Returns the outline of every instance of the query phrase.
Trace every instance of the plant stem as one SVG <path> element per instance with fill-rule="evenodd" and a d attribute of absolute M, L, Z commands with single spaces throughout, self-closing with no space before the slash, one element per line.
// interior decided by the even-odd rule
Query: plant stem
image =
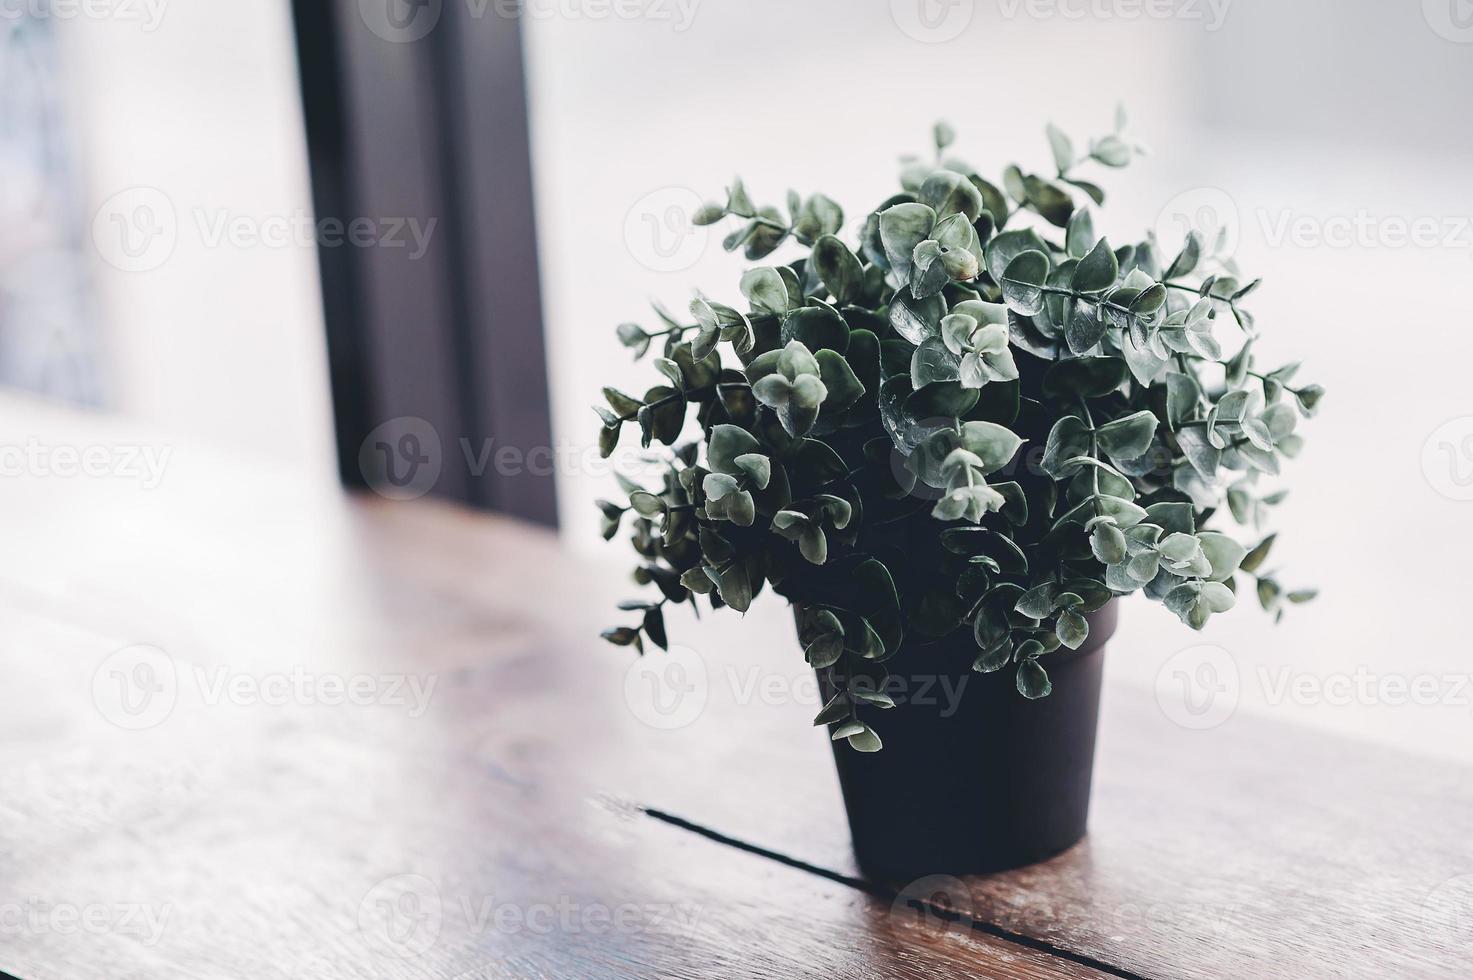
<path fill-rule="evenodd" d="M 646 404 L 641 407 L 657 408 L 680 399 L 687 399 L 692 395 L 704 393 L 709 391 L 733 388 L 751 388 L 751 384 L 735 382 L 722 382 L 702 386 L 695 388 L 678 391 Z M 638 417 L 638 409 L 633 413 L 618 418 L 619 422 L 627 422 Z"/>

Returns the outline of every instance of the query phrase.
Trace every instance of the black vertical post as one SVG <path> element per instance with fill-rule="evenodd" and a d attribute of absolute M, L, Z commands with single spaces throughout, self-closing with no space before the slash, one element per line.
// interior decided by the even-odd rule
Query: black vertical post
<path fill-rule="evenodd" d="M 341 473 L 346 484 L 380 486 L 382 473 L 365 471 L 364 441 L 390 424 L 387 440 L 369 447 L 393 455 L 398 430 L 407 425 L 428 436 L 412 444 L 415 455 L 437 452 L 432 492 L 550 525 L 556 521 L 552 439 L 539 287 L 519 18 L 501 16 L 497 5 L 473 5 L 451 0 L 294 0 L 294 11 L 317 218 L 339 221 L 416 222 L 428 233 L 422 248 L 319 247 Z"/>

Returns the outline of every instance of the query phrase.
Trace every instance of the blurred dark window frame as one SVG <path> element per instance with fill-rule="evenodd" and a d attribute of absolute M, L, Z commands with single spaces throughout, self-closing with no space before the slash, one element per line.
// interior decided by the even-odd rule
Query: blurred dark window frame
<path fill-rule="evenodd" d="M 442 468 L 434 493 L 552 526 L 556 521 L 554 475 L 545 468 L 483 466 L 486 448 L 513 447 L 522 460 L 545 458 L 553 450 L 538 270 L 520 20 L 491 14 L 475 16 L 471 5 L 423 0 L 293 0 L 315 211 L 319 219 L 435 220 L 426 250 L 340 247 L 318 249 L 341 477 L 351 487 L 366 483 L 359 452 L 372 430 L 393 419 L 423 418 L 441 438 Z M 397 24 L 413 24 L 413 17 L 437 17 L 423 37 L 386 38 L 367 23 L 375 3 Z"/>

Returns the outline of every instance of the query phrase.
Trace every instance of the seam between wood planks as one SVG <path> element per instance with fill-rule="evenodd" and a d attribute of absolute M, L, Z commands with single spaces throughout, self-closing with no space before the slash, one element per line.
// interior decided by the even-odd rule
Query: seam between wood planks
<path fill-rule="evenodd" d="M 891 902 L 899 898 L 899 892 L 884 884 L 842 874 L 736 838 L 654 807 L 639 805 L 639 809 L 644 815 L 718 843 L 809 873 Z M 1009 930 L 988 921 L 924 900 L 908 898 L 906 904 L 945 920 L 958 922 L 995 938 L 1083 966 L 1125 980 L 1151 980 L 1144 976 L 1084 954 L 1078 953 L 1043 940 Z"/>

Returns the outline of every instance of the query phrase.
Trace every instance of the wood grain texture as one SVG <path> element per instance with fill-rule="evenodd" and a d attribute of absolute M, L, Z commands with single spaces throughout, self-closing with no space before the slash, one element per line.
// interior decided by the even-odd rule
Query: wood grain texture
<path fill-rule="evenodd" d="M 353 500 L 180 445 L 158 490 L 119 480 L 0 480 L 0 513 L 10 558 L 0 569 L 0 913 L 0 968 L 27 980 L 87 977 L 876 976 L 1469 977 L 1473 964 L 1473 784 L 1466 770 L 1242 716 L 1208 733 L 1174 727 L 1145 692 L 1107 689 L 1090 838 L 1037 867 L 981 879 L 847 885 L 855 874 L 828 745 L 807 726 L 816 696 L 781 611 L 671 627 L 690 647 L 638 661 L 595 638 L 628 584 L 564 553 L 542 532 L 435 504 Z M 635 908 L 635 923 L 622 931 L 487 928 L 486 910 L 559 908 Z M 440 904 L 437 936 L 419 955 L 399 956 L 372 923 L 410 899 L 427 881 Z M 136 433 L 9 405 L 7 442 L 137 441 Z M 167 712 L 140 729 L 111 693 L 139 663 L 161 665 L 174 679 Z M 27 924 L 38 901 L 103 917 L 102 929 Z M 330 679 L 367 683 L 365 703 L 331 703 Z M 913 912 L 906 897 L 958 910 L 976 926 Z M 160 941 L 144 942 L 138 926 L 168 913 Z M 822 874 L 723 843 L 715 836 L 774 853 Z M 640 814 L 653 806 L 711 836 Z M 655 916 L 654 908 L 699 908 L 688 921 Z"/>
<path fill-rule="evenodd" d="M 342 714 L 316 706 L 282 714 L 242 708 L 245 717 L 192 719 L 188 731 L 171 731 L 173 716 L 149 733 L 126 732 L 109 753 L 92 719 L 65 716 L 78 700 L 61 684 L 32 695 L 33 710 L 69 728 L 69 747 L 7 753 L 7 771 L 18 775 L 1 810 L 3 906 L 24 911 L 6 920 L 0 962 L 23 980 L 356 977 L 925 977 L 1092 978 L 1102 974 L 879 899 L 859 890 L 655 821 L 630 804 L 567 785 L 535 763 L 501 767 L 460 741 L 453 706 L 424 726 L 390 718 L 386 707 Z M 112 641 L 12 611 L 9 639 L 38 657 L 87 659 Z M 96 926 L 70 925 L 72 913 Z"/>

